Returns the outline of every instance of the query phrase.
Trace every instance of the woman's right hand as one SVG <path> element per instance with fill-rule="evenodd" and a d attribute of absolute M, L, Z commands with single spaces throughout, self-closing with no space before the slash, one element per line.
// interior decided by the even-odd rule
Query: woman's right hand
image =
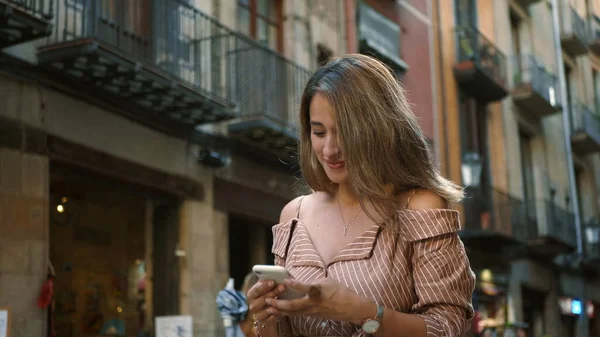
<path fill-rule="evenodd" d="M 258 321 L 258 326 L 263 328 L 267 326 L 273 326 L 277 321 L 279 315 L 274 315 L 266 311 L 268 307 L 265 300 L 269 298 L 274 298 L 284 290 L 284 286 L 280 285 L 276 287 L 274 281 L 259 281 L 249 289 L 246 296 L 249 304 L 249 312 L 253 315 L 253 320 Z"/>

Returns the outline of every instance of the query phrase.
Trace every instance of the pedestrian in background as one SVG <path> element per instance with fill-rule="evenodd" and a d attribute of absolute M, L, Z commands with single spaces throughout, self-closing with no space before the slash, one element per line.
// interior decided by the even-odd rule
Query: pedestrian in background
<path fill-rule="evenodd" d="M 304 179 L 314 193 L 293 200 L 281 211 L 281 222 L 273 227 L 275 263 L 285 267 L 294 278 L 277 287 L 271 281 L 260 281 L 247 292 L 257 337 L 289 336 L 393 336 L 397 337 L 464 336 L 474 314 L 471 300 L 475 279 L 462 243 L 457 233 L 460 228 L 458 211 L 448 208 L 463 198 L 463 190 L 439 174 L 428 144 L 406 98 L 405 93 L 390 69 L 374 58 L 363 55 L 348 55 L 330 61 L 310 78 L 304 92 L 300 109 L 300 165 Z M 276 298 L 286 286 L 307 294 L 303 298 L 288 300 Z"/>

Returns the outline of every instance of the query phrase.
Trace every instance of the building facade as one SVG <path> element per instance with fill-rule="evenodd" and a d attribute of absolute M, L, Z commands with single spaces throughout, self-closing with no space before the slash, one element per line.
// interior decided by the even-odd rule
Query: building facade
<path fill-rule="evenodd" d="M 439 129 L 444 149 L 440 152 L 443 171 L 455 181 L 462 181 L 469 196 L 463 205 L 463 239 L 478 280 L 473 302 L 478 313 L 474 330 L 501 333 L 509 327 L 526 329 L 528 336 L 600 336 L 596 315 L 600 287 L 597 275 L 600 161 L 600 127 L 595 80 L 597 65 L 597 4 L 590 1 L 556 1 L 557 25 L 553 19 L 553 1 L 456 0 L 438 2 L 440 63 L 442 78 L 440 119 L 445 127 Z M 579 207 L 576 213 L 569 180 L 569 162 L 573 163 L 575 188 Z M 559 72 L 564 72 L 566 85 L 562 88 Z M 558 59 L 555 45 L 560 46 L 562 58 Z M 582 231 L 576 228 L 578 212 Z M 563 116 L 568 117 L 567 135 Z"/>
<path fill-rule="evenodd" d="M 294 163 L 297 135 L 297 110 L 303 87 L 311 73 L 330 56 L 359 52 L 374 55 L 388 64 L 402 79 L 434 149 L 438 149 L 437 96 L 432 1 L 281 0 L 155 0 L 151 1 L 83 0 L 0 1 L 0 89 L 0 309 L 9 311 L 11 337 L 45 336 L 52 329 L 60 336 L 95 336 L 113 322 L 124 322 L 126 335 L 154 335 L 154 316 L 183 314 L 193 316 L 196 336 L 218 336 L 224 331 L 215 303 L 216 294 L 232 276 L 238 288 L 254 263 L 271 263 L 271 226 L 278 221 L 281 208 L 290 200 L 306 191 L 298 182 L 299 171 Z M 54 278 L 54 306 L 36 306 L 41 287 L 49 277 Z"/>

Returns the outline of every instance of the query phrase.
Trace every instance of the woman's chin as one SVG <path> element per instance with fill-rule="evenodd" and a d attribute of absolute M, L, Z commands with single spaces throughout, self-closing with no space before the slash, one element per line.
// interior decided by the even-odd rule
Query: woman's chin
<path fill-rule="evenodd" d="M 327 176 L 332 183 L 337 184 L 341 184 L 345 183 L 348 179 L 348 176 L 344 169 L 344 172 L 331 172 L 327 169 L 326 172 Z"/>

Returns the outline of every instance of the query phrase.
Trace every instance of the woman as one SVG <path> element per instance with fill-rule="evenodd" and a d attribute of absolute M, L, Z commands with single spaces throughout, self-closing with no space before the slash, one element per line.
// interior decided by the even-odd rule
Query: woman
<path fill-rule="evenodd" d="M 375 59 L 362 55 L 349 55 L 331 61 L 312 76 L 305 89 L 300 108 L 300 164 L 304 178 L 315 193 L 291 201 L 281 212 L 281 223 L 273 227 L 274 238 L 273 251 L 277 265 L 285 266 L 295 279 L 275 288 L 272 282 L 259 282 L 247 292 L 257 336 L 263 337 L 286 336 L 462 336 L 468 328 L 473 312 L 471 297 L 475 281 L 463 245 L 458 236 L 459 224 L 457 211 L 448 209 L 449 204 L 459 203 L 463 195 L 462 190 L 441 176 L 436 169 L 427 143 L 405 97 L 405 93 L 388 68 Z M 303 298 L 292 300 L 276 299 L 285 286 L 294 288 L 307 294 Z"/>

